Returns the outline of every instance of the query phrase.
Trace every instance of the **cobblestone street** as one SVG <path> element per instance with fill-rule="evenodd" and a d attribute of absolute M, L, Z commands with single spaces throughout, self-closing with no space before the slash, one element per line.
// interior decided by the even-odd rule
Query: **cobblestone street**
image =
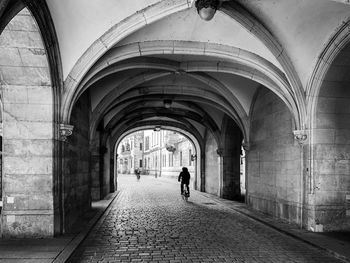
<path fill-rule="evenodd" d="M 164 180 L 151 177 L 142 176 L 139 182 L 132 176 L 120 175 L 118 179 L 120 194 L 111 206 L 107 213 L 73 255 L 69 262 L 167 262 L 171 263 L 182 262 L 265 262 L 269 263 L 292 262 L 341 262 L 302 242 L 279 232 L 208 198 L 197 192 L 192 191 L 188 202 L 182 200 L 179 191 L 179 185 Z"/>

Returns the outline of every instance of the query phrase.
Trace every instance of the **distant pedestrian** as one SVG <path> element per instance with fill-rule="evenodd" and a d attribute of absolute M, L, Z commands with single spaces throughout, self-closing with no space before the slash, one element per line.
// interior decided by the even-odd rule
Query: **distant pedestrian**
<path fill-rule="evenodd" d="M 140 179 L 140 174 L 141 172 L 139 168 L 137 168 L 136 167 L 135 172 L 138 182 Z"/>
<path fill-rule="evenodd" d="M 189 189 L 190 177 L 190 173 L 188 171 L 187 167 L 183 167 L 181 172 L 180 173 L 178 177 L 178 181 L 180 182 L 181 180 L 181 195 L 185 194 L 184 193 L 184 185 L 185 185 L 187 189 L 188 195 L 188 197 L 190 192 Z"/>

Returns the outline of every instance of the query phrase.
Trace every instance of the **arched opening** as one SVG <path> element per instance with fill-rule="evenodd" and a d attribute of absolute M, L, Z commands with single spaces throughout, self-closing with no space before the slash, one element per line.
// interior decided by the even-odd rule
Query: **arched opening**
<path fill-rule="evenodd" d="M 337 54 L 329 64 L 320 82 L 318 89 L 312 92 L 315 92 L 312 105 L 313 115 L 311 126 L 312 130 L 309 155 L 308 156 L 307 168 L 310 169 L 310 176 L 306 182 L 308 194 L 312 200 L 310 204 L 312 212 L 308 224 L 310 229 L 322 228 L 322 231 L 349 231 L 350 227 L 348 217 L 350 212 L 349 197 L 350 145 L 349 135 L 350 127 L 349 119 L 350 107 L 350 96 L 348 84 L 350 50 L 350 43 L 344 44 L 347 39 L 341 38 L 340 41 L 337 37 L 335 40 L 340 42 L 344 49 L 327 50 L 328 53 L 335 52 Z"/>
<path fill-rule="evenodd" d="M 255 209 L 278 218 L 281 218 L 296 223 L 301 223 L 303 219 L 304 185 L 302 174 L 301 148 L 294 138 L 293 131 L 295 128 L 295 123 L 292 114 L 286 105 L 274 94 L 264 87 L 260 87 L 255 96 L 255 100 L 251 113 L 251 125 L 250 142 L 249 147 L 246 152 L 247 164 L 247 203 Z"/>
<path fill-rule="evenodd" d="M 192 189 L 200 189 L 201 173 L 201 160 L 197 158 L 201 155 L 200 144 L 196 138 L 188 132 L 172 127 L 156 126 L 152 129 L 148 129 L 144 127 L 137 128 L 136 131 L 128 131 L 117 140 L 115 146 L 115 176 L 119 175 L 128 174 L 137 175 L 138 171 L 141 176 L 146 176 L 171 180 L 176 181 L 183 167 L 187 167 L 191 176 L 191 185 Z"/>

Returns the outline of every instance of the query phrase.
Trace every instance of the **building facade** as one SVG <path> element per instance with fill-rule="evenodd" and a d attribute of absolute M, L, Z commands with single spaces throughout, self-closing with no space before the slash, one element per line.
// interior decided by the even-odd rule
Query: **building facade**
<path fill-rule="evenodd" d="M 174 178 L 178 176 L 183 167 L 187 167 L 192 175 L 195 176 L 196 151 L 193 145 L 187 138 L 176 132 L 160 129 L 159 131 L 155 130 L 146 130 L 134 133 L 124 138 L 119 144 L 117 161 L 118 165 L 118 173 L 124 174 L 125 173 L 134 173 L 134 169 L 140 169 L 142 174 L 158 177 L 163 176 L 165 177 Z M 133 143 L 134 147 L 129 146 Z"/>

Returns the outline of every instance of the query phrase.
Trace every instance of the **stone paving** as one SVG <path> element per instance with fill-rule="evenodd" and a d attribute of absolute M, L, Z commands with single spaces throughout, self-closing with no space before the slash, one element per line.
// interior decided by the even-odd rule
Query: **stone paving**
<path fill-rule="evenodd" d="M 263 262 L 270 263 L 293 262 L 342 262 L 303 242 L 283 234 L 271 228 L 216 202 L 193 190 L 188 202 L 184 201 L 179 194 L 179 185 L 151 177 L 143 176 L 138 183 L 135 177 L 121 175 L 118 179 L 120 190 L 120 195 L 114 202 L 106 214 L 72 256 L 69 262 L 162 262 L 173 263 L 196 262 Z"/>

